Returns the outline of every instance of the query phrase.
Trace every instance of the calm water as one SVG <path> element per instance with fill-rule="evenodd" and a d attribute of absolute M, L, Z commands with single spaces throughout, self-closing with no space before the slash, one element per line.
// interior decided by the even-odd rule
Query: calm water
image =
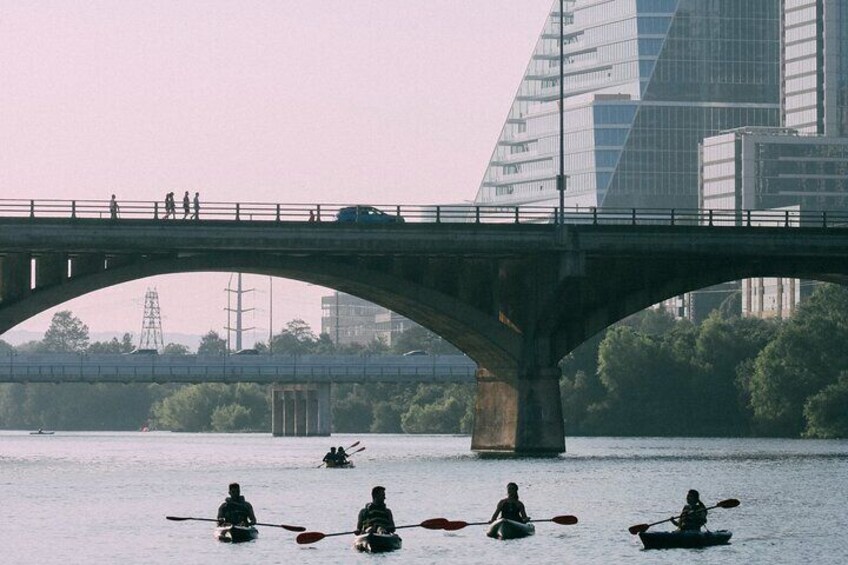
<path fill-rule="evenodd" d="M 263 434 L 235 435 L 151 433 L 60 433 L 53 436 L 32 436 L 27 432 L 0 432 L 0 488 L 8 524 L 1 563 L 141 563 L 506 563 L 682 563 L 848 563 L 848 541 L 844 536 L 848 495 L 848 441 L 828 441 L 620 438 L 568 438 L 568 454 L 556 459 L 481 459 L 469 452 L 469 438 L 448 436 L 333 436 L 332 443 L 348 445 L 360 439 L 366 450 L 356 456 L 356 470 L 327 470 L 314 468 L 331 443 L 328 438 L 274 438 Z M 412 524 L 434 516 L 471 521 L 487 521 L 509 481 L 519 482 L 521 498 L 534 519 L 574 513 L 581 521 L 573 527 L 541 522 L 534 538 L 504 542 L 486 539 L 482 525 L 450 533 L 413 529 L 403 531 L 404 550 L 383 556 L 360 555 L 352 550 L 350 536 L 327 538 L 311 546 L 297 546 L 292 532 L 264 527 L 257 542 L 233 546 L 213 541 L 211 523 L 166 521 L 164 515 L 213 517 L 232 480 L 239 481 L 260 522 L 296 524 L 327 533 L 354 529 L 357 511 L 369 498 L 372 485 L 383 484 L 398 524 Z M 711 511 L 708 526 L 734 531 L 733 545 L 702 550 L 645 551 L 627 529 L 632 524 L 662 520 L 680 508 L 688 488 L 699 488 L 707 505 L 726 498 L 740 498 L 741 507 Z"/>

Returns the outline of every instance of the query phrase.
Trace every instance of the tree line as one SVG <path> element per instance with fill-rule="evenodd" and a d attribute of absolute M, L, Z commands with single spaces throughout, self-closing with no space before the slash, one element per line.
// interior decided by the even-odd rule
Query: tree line
<path fill-rule="evenodd" d="M 821 284 L 789 320 L 765 320 L 728 315 L 725 311 L 715 311 L 699 326 L 657 310 L 646 310 L 614 325 L 579 347 L 562 361 L 561 394 L 567 435 L 754 436 L 831 438 L 848 437 L 848 310 L 848 288 Z M 10 429 L 43 428 L 91 430 L 133 430 L 143 425 L 175 431 L 266 431 L 270 429 L 270 395 L 267 387 L 254 384 L 209 384 L 192 385 L 40 384 L 0 384 L 0 427 Z M 336 432 L 411 433 L 468 433 L 473 428 L 474 385 L 422 385 L 357 384 L 334 386 L 332 394 L 333 427 Z M 418 348 L 434 354 L 459 353 L 456 349 L 421 327 L 407 331 L 390 347 L 377 340 L 365 346 L 336 347 L 326 334 L 316 336 L 303 320 L 292 320 L 267 343 L 256 344 L 257 349 L 281 354 L 400 353 Z M 106 342 L 89 343 L 87 326 L 67 311 L 57 313 L 42 340 L 17 347 L 21 351 L 124 353 L 133 349 L 131 334 Z M 198 354 L 226 354 L 226 340 L 212 330 L 202 337 Z M 188 347 L 171 343 L 163 349 L 167 355 L 188 355 Z M 0 354 L 16 349 L 0 340 Z"/>

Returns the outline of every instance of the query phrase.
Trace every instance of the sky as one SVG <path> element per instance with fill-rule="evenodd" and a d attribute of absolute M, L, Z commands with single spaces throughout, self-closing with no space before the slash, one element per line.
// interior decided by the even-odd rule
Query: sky
<path fill-rule="evenodd" d="M 552 0 L 149 0 L 0 0 L 0 199 L 76 199 L 161 200 L 166 192 L 200 191 L 202 201 L 304 203 L 428 204 L 472 201 L 549 9 Z M 212 329 L 223 332 L 229 273 L 204 273 L 153 277 L 105 289 L 68 302 L 23 322 L 0 339 L 10 340 L 16 330 L 44 332 L 56 310 L 69 309 L 95 332 L 140 332 L 146 288 L 158 289 L 164 334 L 202 334 Z M 331 290 L 276 278 L 273 293 L 273 331 L 299 317 L 320 331 L 320 298 Z M 271 307 L 268 277 L 248 276 L 244 288 L 254 288 L 255 324 L 266 338 Z"/>

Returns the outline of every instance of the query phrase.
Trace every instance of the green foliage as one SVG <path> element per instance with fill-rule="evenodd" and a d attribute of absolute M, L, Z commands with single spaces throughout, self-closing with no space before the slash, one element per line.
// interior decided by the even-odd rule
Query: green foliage
<path fill-rule="evenodd" d="M 216 331 L 211 330 L 201 337 L 201 339 L 197 353 L 199 355 L 223 355 L 227 354 L 227 344 L 226 339 L 222 338 Z"/>
<path fill-rule="evenodd" d="M 839 374 L 848 369 L 848 351 L 844 345 L 848 339 L 848 292 L 845 288 L 831 285 L 822 285 L 799 309 L 795 316 L 783 325 L 773 341 L 767 345 L 757 359 L 749 382 L 751 406 L 759 432 L 771 435 L 798 437 L 806 428 L 804 409 L 807 400 L 838 380 Z"/>
<path fill-rule="evenodd" d="M 134 348 L 132 340 L 132 335 L 129 333 L 124 333 L 120 342 L 116 337 L 107 342 L 93 342 L 88 347 L 87 352 L 91 354 L 114 354 L 131 352 Z"/>
<path fill-rule="evenodd" d="M 182 387 L 152 407 L 154 428 L 190 432 L 221 431 L 264 431 L 270 427 L 270 409 L 267 391 L 254 384 L 227 385 L 215 383 L 208 383 Z"/>
<path fill-rule="evenodd" d="M 68 310 L 64 310 L 55 313 L 41 343 L 39 350 L 43 352 L 83 352 L 87 349 L 89 342 L 89 332 L 88 327 Z"/>
<path fill-rule="evenodd" d="M 188 347 L 182 344 L 176 343 L 168 343 L 163 349 L 162 354 L 172 356 L 184 356 L 189 355 L 190 351 Z"/>
<path fill-rule="evenodd" d="M 0 355 L 5 355 L 10 354 L 15 352 L 15 348 L 3 340 L 0 340 Z"/>
<path fill-rule="evenodd" d="M 399 335 L 393 344 L 391 350 L 396 354 L 402 354 L 409 351 L 418 350 L 422 350 L 435 355 L 450 355 L 461 354 L 461 352 L 448 342 L 437 335 L 420 326 L 414 326 Z"/>
<path fill-rule="evenodd" d="M 848 438 L 848 373 L 842 373 L 837 382 L 829 385 L 816 394 L 808 398 L 804 406 L 804 413 L 807 425 L 804 433 L 804 437 L 829 439 L 838 438 Z"/>

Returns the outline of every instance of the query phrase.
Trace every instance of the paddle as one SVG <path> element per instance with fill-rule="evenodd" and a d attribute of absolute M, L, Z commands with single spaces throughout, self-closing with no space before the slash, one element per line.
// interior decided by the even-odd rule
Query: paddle
<path fill-rule="evenodd" d="M 527 522 L 553 522 L 562 525 L 573 525 L 578 523 L 577 517 L 572 515 L 561 515 L 548 519 L 532 519 Z M 449 521 L 443 529 L 447 531 L 455 531 L 469 526 L 480 525 L 487 525 L 492 522 L 474 522 L 470 523 L 463 521 Z"/>
<path fill-rule="evenodd" d="M 300 526 L 295 526 L 283 524 L 257 523 L 254 524 L 258 526 L 279 527 L 294 532 L 304 532 L 307 528 Z M 166 520 L 177 521 L 186 521 L 190 520 L 197 521 L 218 522 L 218 519 L 204 518 L 188 517 L 166 516 Z"/>
<path fill-rule="evenodd" d="M 296 539 L 298 544 L 308 544 L 315 543 L 327 537 L 331 537 L 338 536 L 356 534 L 356 531 L 347 531 L 327 534 L 320 532 L 307 532 L 299 534 Z M 424 521 L 418 524 L 398 526 L 396 529 L 401 529 L 419 527 L 427 529 L 436 530 L 443 529 L 445 525 L 449 523 L 447 519 L 443 518 L 432 518 Z"/>
<path fill-rule="evenodd" d="M 361 443 L 361 441 L 357 441 L 349 446 L 350 447 L 345 448 L 345 452 L 357 446 Z M 322 462 L 321 464 L 316 467 L 316 468 L 320 468 L 324 466 L 327 462 Z M 356 452 L 360 451 L 365 448 L 363 447 L 362 449 L 358 450 Z"/>
<path fill-rule="evenodd" d="M 675 516 L 674 518 L 670 518 L 649 524 L 639 524 L 629 527 L 629 532 L 634 535 L 641 533 L 656 525 L 671 521 L 673 519 L 677 519 L 681 516 Z M 740 501 L 736 499 L 726 499 L 710 507 L 704 509 L 707 510 L 718 508 L 733 508 L 740 505 Z"/>

